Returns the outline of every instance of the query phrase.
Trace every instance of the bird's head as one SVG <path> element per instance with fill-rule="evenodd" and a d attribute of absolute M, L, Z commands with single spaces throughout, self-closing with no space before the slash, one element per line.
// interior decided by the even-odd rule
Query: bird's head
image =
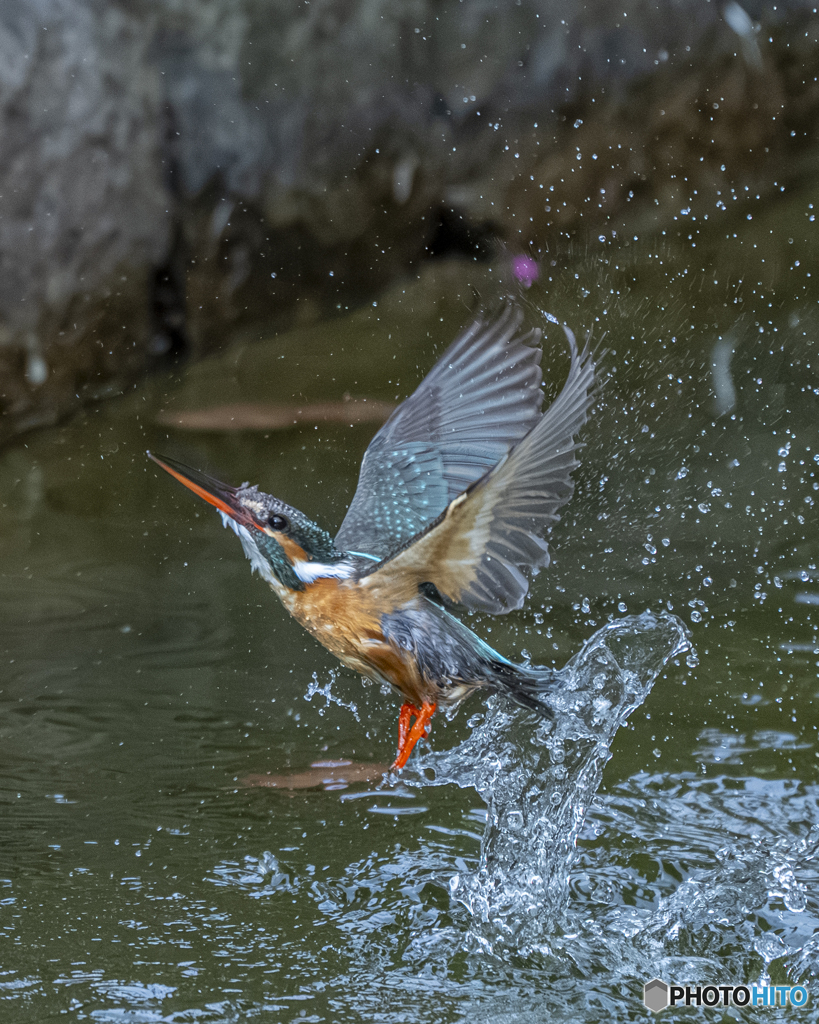
<path fill-rule="evenodd" d="M 232 487 L 167 457 L 160 458 L 148 451 L 148 456 L 158 465 L 189 489 L 219 510 L 225 526 L 230 526 L 238 536 L 253 568 L 274 586 L 281 585 L 290 590 L 302 590 L 310 583 L 325 576 L 342 577 L 350 575 L 342 553 L 337 551 L 329 534 L 298 510 L 253 486 Z"/>

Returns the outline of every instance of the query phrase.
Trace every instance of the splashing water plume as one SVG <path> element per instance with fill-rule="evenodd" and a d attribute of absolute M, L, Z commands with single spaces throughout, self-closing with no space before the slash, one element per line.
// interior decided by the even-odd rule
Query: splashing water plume
<path fill-rule="evenodd" d="M 332 692 L 332 686 L 337 677 L 335 670 L 330 669 L 328 678 L 325 683 L 320 682 L 318 672 L 313 672 L 312 679 L 304 696 L 305 701 L 311 702 L 314 696 L 320 695 L 325 698 L 324 706 L 318 708 L 319 715 L 323 715 L 330 704 L 335 704 L 352 712 L 356 720 L 361 722 L 358 706 L 353 702 L 348 703 Z"/>
<path fill-rule="evenodd" d="M 595 634 L 561 672 L 559 685 L 549 699 L 555 718 L 549 719 L 519 710 L 500 698 L 492 698 L 485 715 L 474 716 L 472 736 L 454 750 L 428 755 L 420 765 L 424 784 L 474 787 L 487 803 L 488 813 L 477 873 L 450 878 L 450 894 L 470 911 L 472 939 L 483 949 L 509 948 L 523 954 L 550 953 L 549 936 L 557 930 L 568 898 L 569 871 L 575 854 L 575 842 L 600 781 L 616 731 L 645 699 L 666 662 L 690 648 L 687 629 L 676 616 L 645 613 L 610 623 Z"/>

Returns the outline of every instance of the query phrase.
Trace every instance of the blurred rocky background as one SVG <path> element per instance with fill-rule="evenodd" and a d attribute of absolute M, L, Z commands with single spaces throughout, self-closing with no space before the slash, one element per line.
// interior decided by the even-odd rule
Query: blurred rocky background
<path fill-rule="evenodd" d="M 369 297 L 422 260 L 452 253 L 484 259 L 500 239 L 513 252 L 536 252 L 587 233 L 660 232 L 685 208 L 703 216 L 722 200 L 771 191 L 814 169 L 819 105 L 819 17 L 801 0 L 707 2 L 703 0 L 342 0 L 3 0 L 0 4 L 0 442 L 122 388 L 167 354 L 211 352 L 236 330 L 266 332 L 319 317 Z"/>

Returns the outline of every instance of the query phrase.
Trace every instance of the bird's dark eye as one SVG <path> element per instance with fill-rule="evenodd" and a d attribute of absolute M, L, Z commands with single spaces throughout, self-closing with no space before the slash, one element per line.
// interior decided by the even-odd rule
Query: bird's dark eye
<path fill-rule="evenodd" d="M 289 525 L 288 519 L 282 515 L 276 514 L 272 514 L 268 519 L 268 524 L 270 528 L 277 532 L 282 532 L 286 530 Z"/>

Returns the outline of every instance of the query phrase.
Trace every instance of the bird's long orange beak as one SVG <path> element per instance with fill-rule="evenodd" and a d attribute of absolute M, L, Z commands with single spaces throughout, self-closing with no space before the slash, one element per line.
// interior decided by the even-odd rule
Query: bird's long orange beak
<path fill-rule="evenodd" d="M 262 529 L 251 514 L 237 498 L 237 489 L 168 457 L 159 457 L 147 450 L 148 457 L 192 492 L 242 525 L 251 526 Z"/>

